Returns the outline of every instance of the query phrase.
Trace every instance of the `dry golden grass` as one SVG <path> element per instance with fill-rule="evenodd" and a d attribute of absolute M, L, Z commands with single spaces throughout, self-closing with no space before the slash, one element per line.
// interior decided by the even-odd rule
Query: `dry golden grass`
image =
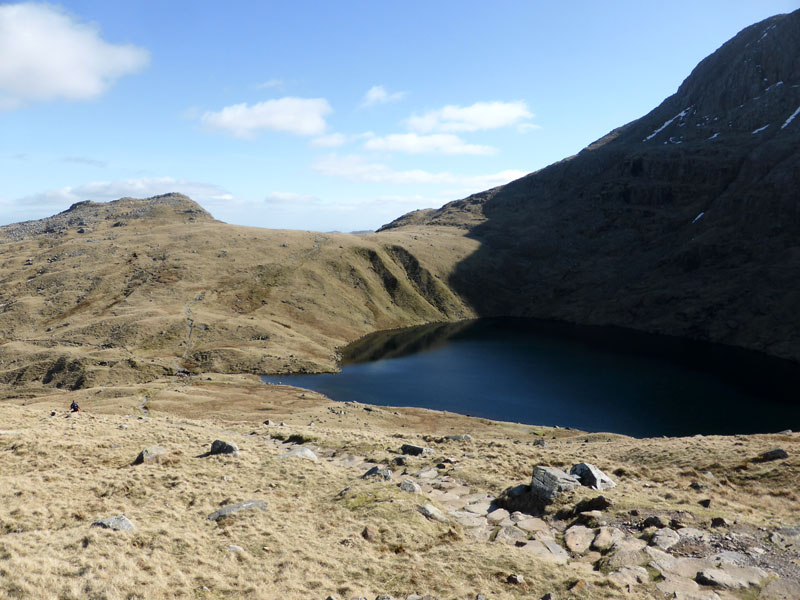
<path fill-rule="evenodd" d="M 603 493 L 615 503 L 609 513 L 623 520 L 634 507 L 643 513 L 680 514 L 682 519 L 701 526 L 717 515 L 753 528 L 795 524 L 798 506 L 795 488 L 800 472 L 798 435 L 786 435 L 637 440 L 621 436 L 539 428 L 409 408 L 364 410 L 363 405 L 334 403 L 318 395 L 287 387 L 262 385 L 248 376 L 215 376 L 208 382 L 205 375 L 188 379 L 162 380 L 125 388 L 63 393 L 3 403 L 0 440 L 0 598 L 319 598 L 430 593 L 442 598 L 529 598 L 554 590 L 566 598 L 658 597 L 647 585 L 628 595 L 586 564 L 554 566 L 511 546 L 471 540 L 460 526 L 428 522 L 415 509 L 423 500 L 390 484 L 360 480 L 363 470 L 323 460 L 276 459 L 284 451 L 273 437 L 300 435 L 323 449 L 384 461 L 395 455 L 402 442 L 420 442 L 435 448 L 435 457 L 412 459 L 412 472 L 451 456 L 456 461 L 447 471 L 476 490 L 496 494 L 509 485 L 528 481 L 533 464 L 564 466 L 587 460 L 614 474 L 618 487 Z M 267 500 L 267 512 L 249 512 L 219 525 L 206 517 L 222 505 L 251 499 Z M 131 534 L 89 527 L 94 520 L 124 513 L 137 527 Z M 161 464 L 130 465 L 141 449 L 158 444 L 172 452 Z M 215 438 L 235 442 L 241 450 L 240 457 L 201 457 Z M 789 461 L 744 465 L 760 452 L 780 444 L 790 453 Z M 700 493 L 687 488 L 705 469 L 714 472 L 711 489 Z M 455 432 L 471 432 L 473 441 L 437 443 L 438 437 Z M 85 411 L 68 417 L 64 410 L 73 397 L 80 401 Z M 520 587 L 504 582 L 509 573 L 523 573 L 527 583 Z M 590 585 L 574 593 L 565 590 L 579 578 Z M 568 504 L 594 493 L 582 489 L 564 501 Z M 378 536 L 369 542 L 360 533 L 369 524 Z M 285 427 L 263 427 L 264 418 L 287 422 Z M 702 496 L 714 499 L 709 510 L 696 504 Z M 531 444 L 541 435 L 550 442 L 544 447 Z M 146 392 L 149 417 L 140 407 Z M 241 553 L 228 550 L 232 544 L 244 548 Z"/>

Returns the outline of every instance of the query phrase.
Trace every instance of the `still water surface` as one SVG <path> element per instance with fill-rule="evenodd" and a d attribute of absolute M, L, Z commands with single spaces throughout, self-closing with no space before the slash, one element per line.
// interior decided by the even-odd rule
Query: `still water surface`
<path fill-rule="evenodd" d="M 372 334 L 345 349 L 341 374 L 266 376 L 265 381 L 312 389 L 340 401 L 353 401 L 388 406 L 416 406 L 507 421 L 621 433 L 638 437 L 775 432 L 787 429 L 800 430 L 800 366 L 734 348 L 611 328 L 589 327 L 522 319 L 484 319 L 470 322 L 430 325 Z"/>

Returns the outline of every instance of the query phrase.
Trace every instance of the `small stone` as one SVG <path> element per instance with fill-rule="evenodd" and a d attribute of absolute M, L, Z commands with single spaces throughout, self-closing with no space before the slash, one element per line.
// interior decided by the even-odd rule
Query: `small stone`
<path fill-rule="evenodd" d="M 709 508 L 711 504 L 711 499 L 703 499 L 698 502 L 699 505 L 705 508 Z"/>
<path fill-rule="evenodd" d="M 243 547 L 238 545 L 229 545 L 228 549 L 232 552 L 237 553 L 244 553 L 245 551 Z"/>
<path fill-rule="evenodd" d="M 211 455 L 226 454 L 230 454 L 234 456 L 234 457 L 238 457 L 239 451 L 238 447 L 235 443 L 231 443 L 219 440 L 215 440 L 211 445 L 210 453 Z"/>
<path fill-rule="evenodd" d="M 590 463 L 580 463 L 573 466 L 570 470 L 570 475 L 577 477 L 582 485 L 600 491 L 616 487 L 616 483 L 598 468 Z"/>
<path fill-rule="evenodd" d="M 497 531 L 493 541 L 511 545 L 515 545 L 519 541 L 523 541 L 527 539 L 527 534 L 515 526 L 501 526 Z"/>
<path fill-rule="evenodd" d="M 431 504 L 426 504 L 418 507 L 417 506 L 417 510 L 424 516 L 429 519 L 444 523 L 449 523 L 449 519 L 437 508 Z"/>
<path fill-rule="evenodd" d="M 121 514 L 116 516 L 96 521 L 91 524 L 93 526 L 116 531 L 130 531 L 134 530 L 134 524 L 123 514 Z"/>
<path fill-rule="evenodd" d="M 554 593 L 547 593 L 542 596 L 540 600 L 558 600 L 558 596 Z"/>
<path fill-rule="evenodd" d="M 788 453 L 784 449 L 780 448 L 774 448 L 774 449 L 760 453 L 758 457 L 758 462 L 764 462 L 777 460 L 784 459 L 788 459 Z"/>
<path fill-rule="evenodd" d="M 363 479 L 376 478 L 385 480 L 386 481 L 392 481 L 392 473 L 389 469 L 378 466 L 374 466 L 366 472 L 360 477 Z"/>
<path fill-rule="evenodd" d="M 142 450 L 133 462 L 133 465 L 138 465 L 152 462 L 159 463 L 163 461 L 167 454 L 167 452 L 162 446 L 152 446 Z"/>
<path fill-rule="evenodd" d="M 429 448 L 411 444 L 403 444 L 401 447 L 401 453 L 405 455 L 417 456 L 433 454 L 433 450 Z"/>
<path fill-rule="evenodd" d="M 368 525 L 362 530 L 361 534 L 362 538 L 368 541 L 372 541 L 376 540 L 378 536 L 378 533 L 373 526 Z"/>
<path fill-rule="evenodd" d="M 216 521 L 224 517 L 227 517 L 243 511 L 256 510 L 265 511 L 267 508 L 267 502 L 263 500 L 250 500 L 239 504 L 227 505 L 215 511 L 208 516 L 208 520 L 212 520 Z"/>
<path fill-rule="evenodd" d="M 400 489 L 406 492 L 411 493 L 421 493 L 421 487 L 415 482 L 409 479 L 405 479 L 398 484 Z"/>
<path fill-rule="evenodd" d="M 697 491 L 706 490 L 704 489 L 709 489 L 709 485 L 701 482 L 693 481 L 690 485 L 689 487 Z"/>
<path fill-rule="evenodd" d="M 652 515 L 654 516 L 647 517 L 643 522 L 641 526 L 642 528 L 655 527 L 659 529 L 666 527 L 666 525 L 660 517 L 656 515 Z"/>
<path fill-rule="evenodd" d="M 507 510 L 501 508 L 497 508 L 487 514 L 487 519 L 490 523 L 494 524 L 498 524 L 510 516 Z"/>
<path fill-rule="evenodd" d="M 408 464 L 408 459 L 404 456 L 397 456 L 392 459 L 392 463 L 398 466 L 407 466 Z"/>
<path fill-rule="evenodd" d="M 274 426 L 275 424 L 274 422 L 268 419 L 263 422 L 263 425 L 268 426 Z"/>
<path fill-rule="evenodd" d="M 524 577 L 520 574 L 511 574 L 506 578 L 507 583 L 512 584 L 523 584 L 526 582 L 525 581 Z"/>
<path fill-rule="evenodd" d="M 712 519 L 711 524 L 712 527 L 726 527 L 729 525 L 727 521 L 722 517 L 716 517 Z"/>

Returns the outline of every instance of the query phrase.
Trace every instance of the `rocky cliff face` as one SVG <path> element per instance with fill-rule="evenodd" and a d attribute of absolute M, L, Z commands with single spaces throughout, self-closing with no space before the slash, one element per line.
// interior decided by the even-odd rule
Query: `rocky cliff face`
<path fill-rule="evenodd" d="M 583 323 L 612 324 L 739 345 L 800 361 L 800 286 L 796 285 L 800 262 L 800 10 L 751 25 L 699 64 L 675 93 L 647 115 L 613 131 L 577 155 L 504 186 L 446 205 L 439 210 L 413 216 L 412 224 L 460 225 L 481 242 L 481 249 L 459 265 L 450 282 L 482 315 L 509 314 L 564 319 Z M 402 218 L 385 228 L 405 227 L 410 219 Z"/>

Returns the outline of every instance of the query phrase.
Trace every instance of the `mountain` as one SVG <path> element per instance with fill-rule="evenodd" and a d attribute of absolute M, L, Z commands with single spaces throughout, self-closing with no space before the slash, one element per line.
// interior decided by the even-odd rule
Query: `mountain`
<path fill-rule="evenodd" d="M 39 394 L 42 387 L 72 389 L 141 382 L 182 373 L 210 372 L 263 374 L 335 370 L 339 346 L 375 330 L 429 322 L 458 320 L 475 315 L 443 282 L 452 275 L 452 267 L 474 250 L 476 243 L 448 229 L 431 234 L 352 235 L 258 229 L 221 223 L 186 196 L 170 194 L 146 199 L 126 198 L 106 203 L 80 202 L 54 217 L 0 227 L 0 397 L 4 383 L 10 395 Z"/>
<path fill-rule="evenodd" d="M 594 324 L 610 324 L 737 345 L 800 361 L 800 182 L 800 11 L 767 19 L 745 29 L 698 65 L 675 93 L 644 117 L 616 129 L 575 155 L 506 185 L 450 203 L 438 210 L 413 212 L 383 227 L 380 231 L 424 230 L 425 226 L 460 229 L 480 243 L 479 250 L 455 267 L 450 286 L 481 315 L 520 315 Z"/>

